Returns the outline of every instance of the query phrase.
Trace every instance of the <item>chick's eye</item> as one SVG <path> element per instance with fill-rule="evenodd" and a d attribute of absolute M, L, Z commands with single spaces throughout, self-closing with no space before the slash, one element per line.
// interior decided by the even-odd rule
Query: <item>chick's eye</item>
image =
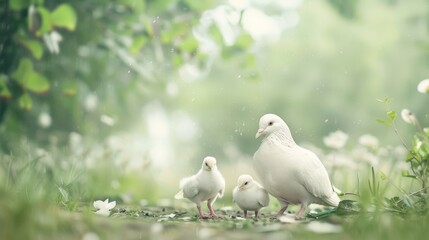
<path fill-rule="evenodd" d="M 269 126 L 273 125 L 273 124 L 272 120 L 270 123 L 269 121 Z"/>

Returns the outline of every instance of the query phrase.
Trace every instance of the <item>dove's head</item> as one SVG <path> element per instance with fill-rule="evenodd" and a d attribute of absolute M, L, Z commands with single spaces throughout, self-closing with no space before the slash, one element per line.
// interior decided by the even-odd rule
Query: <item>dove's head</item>
<path fill-rule="evenodd" d="M 257 132 L 255 137 L 257 138 L 263 135 L 267 136 L 276 131 L 285 129 L 289 131 L 289 129 L 284 121 L 278 116 L 274 114 L 264 114 L 260 119 L 259 124 L 259 128 Z"/>
<path fill-rule="evenodd" d="M 254 185 L 254 181 L 252 177 L 249 175 L 243 174 L 245 175 L 242 175 L 238 178 L 237 185 L 240 191 L 250 188 Z"/>
<path fill-rule="evenodd" d="M 202 166 L 202 169 L 206 171 L 210 171 L 215 170 L 217 169 L 216 160 L 214 157 L 208 156 L 204 158 Z"/>

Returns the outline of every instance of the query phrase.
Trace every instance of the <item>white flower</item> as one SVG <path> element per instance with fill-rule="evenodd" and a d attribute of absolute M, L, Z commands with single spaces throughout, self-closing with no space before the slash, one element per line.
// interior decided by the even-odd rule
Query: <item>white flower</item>
<path fill-rule="evenodd" d="M 82 138 L 80 134 L 75 132 L 71 132 L 69 135 L 69 141 L 71 146 L 75 148 L 76 147 L 81 143 Z"/>
<path fill-rule="evenodd" d="M 418 84 L 417 89 L 419 92 L 424 93 L 429 93 L 429 79 L 424 79 L 426 80 L 423 80 Z"/>
<path fill-rule="evenodd" d="M 97 214 L 105 216 L 109 216 L 110 214 L 110 210 L 114 208 L 116 205 L 116 201 L 110 202 L 110 204 L 108 199 L 107 199 L 104 201 L 98 200 L 93 203 L 94 208 L 98 209 L 98 211 L 96 211 Z"/>
<path fill-rule="evenodd" d="M 43 37 L 44 42 L 48 49 L 51 53 L 57 54 L 60 52 L 59 43 L 60 42 L 63 40 L 61 35 L 56 31 L 52 31 L 52 32 L 44 34 Z"/>
<path fill-rule="evenodd" d="M 417 119 L 415 115 L 411 111 L 407 109 L 403 109 L 401 112 L 401 116 L 403 120 L 407 123 L 411 124 L 416 125 L 417 121 Z"/>
<path fill-rule="evenodd" d="M 339 130 L 338 131 L 331 133 L 328 136 L 324 137 L 323 141 L 326 146 L 336 149 L 340 149 L 340 148 L 344 147 L 348 139 L 348 135 L 343 132 Z"/>
<path fill-rule="evenodd" d="M 39 125 L 44 128 L 48 128 L 51 125 L 52 121 L 52 120 L 49 114 L 45 112 L 44 112 L 40 114 L 39 117 L 38 122 L 39 120 Z"/>
<path fill-rule="evenodd" d="M 379 142 L 379 140 L 374 136 L 369 134 L 365 134 L 365 135 L 360 136 L 358 140 L 359 144 L 361 144 L 363 146 L 374 149 L 378 148 Z"/>
<path fill-rule="evenodd" d="M 92 232 L 87 232 L 89 233 L 85 233 L 85 234 L 82 238 L 82 240 L 99 240 L 99 236 L 96 233 Z"/>
<path fill-rule="evenodd" d="M 115 120 L 111 117 L 103 114 L 100 118 L 100 121 L 105 124 L 109 126 L 113 126 L 115 124 Z"/>
<path fill-rule="evenodd" d="M 97 96 L 93 94 L 89 94 L 85 99 L 84 106 L 87 111 L 91 112 L 95 110 L 98 104 L 98 100 Z"/>

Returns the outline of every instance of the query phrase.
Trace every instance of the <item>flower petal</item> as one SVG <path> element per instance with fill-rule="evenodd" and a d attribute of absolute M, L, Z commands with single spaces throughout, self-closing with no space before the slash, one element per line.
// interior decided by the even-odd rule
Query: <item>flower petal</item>
<path fill-rule="evenodd" d="M 93 204 L 94 208 L 99 209 L 103 209 L 107 208 L 104 206 L 106 206 L 105 202 L 104 202 L 100 200 L 96 200 L 98 201 L 94 201 Z"/>
<path fill-rule="evenodd" d="M 106 207 L 106 208 L 110 210 L 111 209 L 113 209 L 116 205 L 116 201 L 111 201 L 113 202 L 108 203 Z"/>
<path fill-rule="evenodd" d="M 429 79 L 425 79 L 423 80 L 418 84 L 417 89 L 419 92 L 424 93 L 429 93 Z"/>
<path fill-rule="evenodd" d="M 107 216 L 106 217 L 110 215 L 110 211 L 106 209 L 101 209 L 95 212 L 95 213 L 103 216 Z"/>

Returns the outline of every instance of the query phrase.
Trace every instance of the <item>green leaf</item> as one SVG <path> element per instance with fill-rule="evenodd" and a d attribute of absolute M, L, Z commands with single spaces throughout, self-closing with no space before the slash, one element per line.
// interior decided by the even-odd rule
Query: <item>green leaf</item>
<path fill-rule="evenodd" d="M 37 36 L 41 36 L 51 31 L 53 26 L 52 23 L 51 19 L 51 15 L 49 11 L 46 8 L 42 7 L 38 7 L 37 10 L 40 16 L 41 20 L 41 24 L 39 29 L 36 33 Z"/>
<path fill-rule="evenodd" d="M 380 119 L 376 119 L 377 122 L 385 125 L 389 127 L 393 126 L 391 124 L 391 123 L 385 120 Z"/>
<path fill-rule="evenodd" d="M 413 179 L 417 179 L 417 177 L 409 172 L 409 171 L 405 169 L 401 171 L 401 175 L 404 177 L 413 178 Z"/>
<path fill-rule="evenodd" d="M 30 95 L 28 93 L 24 93 L 19 99 L 19 104 L 20 108 L 21 108 L 28 111 L 31 110 L 32 106 L 32 101 Z"/>
<path fill-rule="evenodd" d="M 342 200 L 337 208 L 337 214 L 342 215 L 356 214 L 360 212 L 362 208 L 360 204 L 356 201 L 350 200 Z"/>
<path fill-rule="evenodd" d="M 189 37 L 183 40 L 180 44 L 180 48 L 182 51 L 190 53 L 194 51 L 198 48 L 198 42 L 194 37 L 190 36 Z"/>
<path fill-rule="evenodd" d="M 19 11 L 20 10 L 26 8 L 31 4 L 31 0 L 9 0 L 9 6 L 11 10 Z"/>
<path fill-rule="evenodd" d="M 130 48 L 130 52 L 134 54 L 138 53 L 142 47 L 143 47 L 147 44 L 148 40 L 146 36 L 141 36 L 134 39 L 134 40 Z"/>
<path fill-rule="evenodd" d="M 380 99 L 377 98 L 376 101 L 386 104 L 390 103 L 390 98 Z"/>
<path fill-rule="evenodd" d="M 242 34 L 236 41 L 235 45 L 245 49 L 249 48 L 253 43 L 253 41 L 252 37 L 248 34 Z"/>
<path fill-rule="evenodd" d="M 69 194 L 64 188 L 60 187 L 58 188 L 62 198 L 63 203 L 64 202 L 68 202 L 69 200 Z"/>
<path fill-rule="evenodd" d="M 138 12 L 142 12 L 145 8 L 145 1 L 143 0 L 121 0 L 121 3 L 129 7 L 134 9 L 134 10 Z"/>
<path fill-rule="evenodd" d="M 43 54 L 43 47 L 41 43 L 39 41 L 31 39 L 25 38 L 21 38 L 21 37 L 16 40 L 27 49 L 32 54 L 35 59 L 39 60 L 42 58 Z"/>
<path fill-rule="evenodd" d="M 51 14 L 51 16 L 52 24 L 57 27 L 61 27 L 67 29 L 71 31 L 74 31 L 76 27 L 77 19 L 76 14 L 73 8 L 68 4 L 60 4 Z"/>
<path fill-rule="evenodd" d="M 69 96 L 73 96 L 77 94 L 78 88 L 76 81 L 69 81 L 65 83 L 63 87 L 63 91 L 65 95 Z"/>
<path fill-rule="evenodd" d="M 0 98 L 8 99 L 12 97 L 12 95 L 7 85 L 6 84 L 6 76 L 2 75 L 0 75 Z"/>
<path fill-rule="evenodd" d="M 44 93 L 49 90 L 50 86 L 50 85 L 47 79 L 42 75 L 34 71 L 33 68 L 32 62 L 27 58 L 23 58 L 20 62 L 18 68 L 11 74 L 12 78 L 16 79 L 18 83 L 20 83 L 23 88 L 39 94 Z"/>
<path fill-rule="evenodd" d="M 394 111 L 389 111 L 386 113 L 388 118 L 392 121 L 394 121 L 396 119 L 397 115 L 398 114 Z"/>

